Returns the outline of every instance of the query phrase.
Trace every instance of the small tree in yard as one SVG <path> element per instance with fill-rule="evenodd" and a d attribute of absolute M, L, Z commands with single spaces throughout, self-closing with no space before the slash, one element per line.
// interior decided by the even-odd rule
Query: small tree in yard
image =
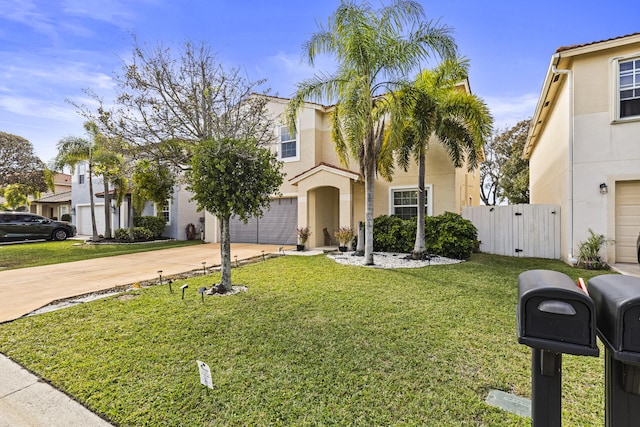
<path fill-rule="evenodd" d="M 232 215 L 236 216 L 245 221 L 254 216 L 261 216 L 264 210 L 269 207 L 271 196 L 277 193 L 283 179 L 281 164 L 270 150 L 261 146 L 251 139 L 222 139 L 202 141 L 196 148 L 191 163 L 192 167 L 188 174 L 189 185 L 188 189 L 194 193 L 194 198 L 200 207 L 216 216 L 221 226 L 221 250 L 222 278 L 219 286 L 223 292 L 232 290 L 229 222 Z"/>

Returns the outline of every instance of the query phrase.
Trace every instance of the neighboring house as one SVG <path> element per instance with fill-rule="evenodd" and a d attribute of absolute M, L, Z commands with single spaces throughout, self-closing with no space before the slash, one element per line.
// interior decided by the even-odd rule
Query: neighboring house
<path fill-rule="evenodd" d="M 140 216 L 163 216 L 167 222 L 163 236 L 186 241 L 186 226 L 191 223 L 195 225 L 198 232 L 202 231 L 204 216 L 202 212 L 197 212 L 195 203 L 190 201 L 192 194 L 185 190 L 183 186 L 176 185 L 172 199 L 167 201 L 163 206 L 157 206 L 148 202 Z M 89 185 L 87 177 L 87 167 L 86 163 L 79 163 L 72 178 L 72 222 L 77 227 L 79 235 L 92 235 L 92 230 Z M 104 188 L 102 178 L 93 176 L 93 180 L 96 226 L 99 235 L 104 235 L 105 227 Z M 115 200 L 111 200 L 111 206 L 110 210 L 112 230 L 129 227 L 129 216 L 130 194 L 127 194 L 122 204 L 118 207 Z"/>
<path fill-rule="evenodd" d="M 268 106 L 275 120 L 276 143 L 273 148 L 284 165 L 285 179 L 280 189 L 281 197 L 273 199 L 270 208 L 262 218 L 250 220 L 247 224 L 232 219 L 230 229 L 232 242 L 241 242 L 283 244 L 296 244 L 296 227 L 309 226 L 312 232 L 308 242 L 309 247 L 318 247 L 327 245 L 327 232 L 331 244 L 335 243 L 333 236 L 335 230 L 342 226 L 349 226 L 356 229 L 359 221 L 364 221 L 365 193 L 364 184 L 357 162 L 353 161 L 346 167 L 341 165 L 331 138 L 330 118 L 332 107 L 307 102 L 298 117 L 297 134 L 292 135 L 285 124 L 283 114 L 289 100 L 271 96 Z M 448 211 L 460 213 L 462 206 L 479 206 L 479 171 L 467 172 L 466 167 L 455 169 L 444 147 L 438 141 L 432 140 L 429 145 L 426 167 L 427 215 L 437 215 Z M 417 165 L 412 164 L 407 173 L 398 167 L 391 183 L 380 178 L 375 182 L 374 216 L 395 214 L 407 218 L 414 217 L 417 212 Z M 207 213 L 206 220 L 206 241 L 219 241 L 219 229 L 214 218 Z M 469 91 L 468 82 L 463 87 Z"/>
<path fill-rule="evenodd" d="M 532 204 L 561 204 L 561 243 L 563 260 L 574 264 L 579 243 L 588 237 L 588 228 L 610 240 L 603 254 L 607 262 L 637 262 L 636 239 L 640 230 L 640 33 L 607 40 L 559 48 L 551 58 L 542 90 L 531 125 L 523 156 L 530 160 L 530 200 Z"/>
<path fill-rule="evenodd" d="M 59 220 L 62 220 L 62 215 L 71 213 L 72 188 L 71 175 L 67 174 L 59 173 L 54 176 L 54 192 L 48 192 L 44 193 L 37 199 L 31 201 L 30 208 L 30 212 L 46 217 Z"/>

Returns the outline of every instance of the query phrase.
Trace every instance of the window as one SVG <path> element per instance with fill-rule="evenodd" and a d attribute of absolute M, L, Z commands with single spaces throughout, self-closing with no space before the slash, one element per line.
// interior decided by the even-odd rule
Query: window
<path fill-rule="evenodd" d="M 417 217 L 418 201 L 418 188 L 403 188 L 401 189 L 391 189 L 391 214 L 396 215 L 403 219 L 411 219 Z M 425 188 L 425 214 L 430 215 L 429 202 L 429 197 L 430 193 L 429 188 Z"/>
<path fill-rule="evenodd" d="M 298 152 L 298 148 L 297 133 L 292 135 L 291 134 L 287 126 L 279 126 L 279 143 L 278 154 L 280 159 L 285 161 L 290 160 L 299 160 Z"/>
<path fill-rule="evenodd" d="M 84 184 L 85 182 L 86 165 L 85 163 L 81 163 L 79 164 L 78 165 L 78 184 Z"/>
<path fill-rule="evenodd" d="M 621 61 L 618 63 L 619 79 L 619 118 L 623 118 L 635 116 L 640 116 L 640 59 Z"/>
<path fill-rule="evenodd" d="M 162 218 L 166 221 L 166 225 L 170 225 L 171 223 L 171 202 L 170 200 L 166 200 L 164 204 L 163 204 L 159 209 L 157 204 L 156 206 L 156 215 Z"/>

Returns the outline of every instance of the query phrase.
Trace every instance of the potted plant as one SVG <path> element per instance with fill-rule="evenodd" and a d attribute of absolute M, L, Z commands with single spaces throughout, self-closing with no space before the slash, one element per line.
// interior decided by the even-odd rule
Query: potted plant
<path fill-rule="evenodd" d="M 303 251 L 305 248 L 306 243 L 308 239 L 311 234 L 309 227 L 299 227 L 301 228 L 297 228 L 297 237 L 298 241 L 297 248 L 298 251 Z"/>
<path fill-rule="evenodd" d="M 348 226 L 343 226 L 334 232 L 335 237 L 339 243 L 339 251 L 346 252 L 349 245 L 354 237 L 354 232 L 352 228 Z"/>
<path fill-rule="evenodd" d="M 600 250 L 607 240 L 604 235 L 594 233 L 592 229 L 588 229 L 590 236 L 584 241 L 579 243 L 578 252 L 578 261 L 580 266 L 589 269 L 599 269 L 604 268 L 604 264 L 601 260 L 600 255 Z"/>

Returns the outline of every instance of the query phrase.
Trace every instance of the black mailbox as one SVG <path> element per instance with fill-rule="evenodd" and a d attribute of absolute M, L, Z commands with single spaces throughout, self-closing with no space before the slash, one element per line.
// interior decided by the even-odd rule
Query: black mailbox
<path fill-rule="evenodd" d="M 533 348 L 547 350 L 558 353 L 566 353 L 576 355 L 598 356 L 599 352 L 596 342 L 596 327 L 595 308 L 592 299 L 580 289 L 570 277 L 562 273 L 548 270 L 531 270 L 521 274 L 518 281 L 519 299 L 517 312 L 518 334 L 518 342 Z"/>
<path fill-rule="evenodd" d="M 596 306 L 597 323 L 599 335 L 602 340 L 612 351 L 614 359 L 630 363 L 640 363 L 640 278 L 620 275 L 601 275 L 590 279 L 588 286 L 589 292 Z"/>
<path fill-rule="evenodd" d="M 640 277 L 608 274 L 595 277 L 589 280 L 588 290 L 596 306 L 598 334 L 605 346 L 605 427 L 637 427 L 640 419 Z"/>

